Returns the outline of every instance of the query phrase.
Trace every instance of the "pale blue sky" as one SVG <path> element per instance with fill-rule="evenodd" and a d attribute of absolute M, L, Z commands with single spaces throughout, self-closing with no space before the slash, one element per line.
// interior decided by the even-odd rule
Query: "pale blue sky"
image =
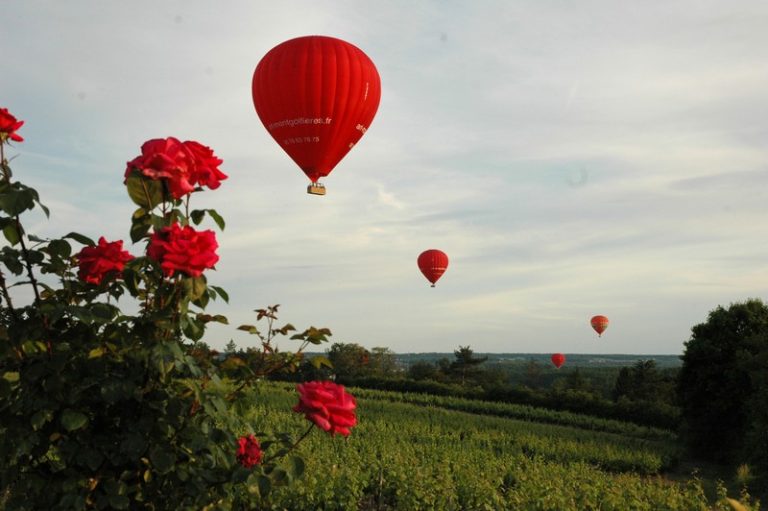
<path fill-rule="evenodd" d="M 232 338 L 244 348 L 252 341 L 234 327 L 256 320 L 252 309 L 280 302 L 283 319 L 299 326 L 328 326 L 337 341 L 389 347 L 398 352 L 449 351 L 467 343 L 477 351 L 596 353 L 680 353 L 691 328 L 716 306 L 768 293 L 768 3 L 740 1 L 615 2 L 611 1 L 363 2 L 0 1 L 4 53 L 0 59 L 0 103 L 26 122 L 13 164 L 16 174 L 40 190 L 53 213 L 50 222 L 37 217 L 28 229 L 48 236 L 76 229 L 93 237 L 127 238 L 132 205 L 121 187 L 124 168 L 146 139 L 171 136 L 203 142 L 225 160 L 222 168 L 230 177 L 219 190 L 193 197 L 198 207 L 215 207 L 229 222 L 219 239 L 221 262 L 208 280 L 231 291 L 231 305 L 216 304 L 210 311 L 228 315 L 232 325 L 209 331 L 208 342 L 219 347 Z M 357 45 L 374 61 L 382 78 L 382 101 L 369 131 L 326 180 L 326 197 L 305 194 L 306 178 L 268 135 L 253 110 L 249 84 L 256 64 L 269 49 L 289 38 L 311 34 L 332 35 Z M 449 269 L 433 290 L 416 268 L 416 256 L 426 248 L 441 248 L 451 257 Z M 593 314 L 606 314 L 613 322 L 599 341 L 587 323 Z"/>

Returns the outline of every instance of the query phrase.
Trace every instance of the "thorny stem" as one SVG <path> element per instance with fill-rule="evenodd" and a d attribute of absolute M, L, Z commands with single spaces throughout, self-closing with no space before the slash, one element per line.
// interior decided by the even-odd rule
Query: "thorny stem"
<path fill-rule="evenodd" d="M 21 247 L 25 265 L 35 296 L 35 304 L 39 306 L 40 302 L 40 296 L 36 278 L 35 277 L 29 259 L 29 252 L 24 241 L 21 224 L 18 215 L 14 215 L 15 228 L 19 236 L 19 242 Z M 11 177 L 6 164 L 3 146 L 4 144 L 0 143 L 0 163 L 2 163 L 3 175 L 9 187 L 11 183 Z"/>
<path fill-rule="evenodd" d="M 17 319 L 16 311 L 13 305 L 10 294 L 7 288 L 5 278 L 1 270 L 0 272 L 0 288 L 1 286 L 3 296 L 14 319 Z"/>
<path fill-rule="evenodd" d="M 287 456 L 290 453 L 307 437 L 314 428 L 316 424 L 312 423 L 308 429 L 304 433 L 288 450 L 281 455 L 281 457 Z M 266 464 L 275 459 L 278 456 L 272 456 L 262 461 L 262 464 Z"/>

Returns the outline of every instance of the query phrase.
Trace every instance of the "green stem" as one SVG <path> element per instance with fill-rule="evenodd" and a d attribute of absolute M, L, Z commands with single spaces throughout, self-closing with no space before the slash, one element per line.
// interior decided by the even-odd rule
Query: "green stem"
<path fill-rule="evenodd" d="M 298 440 L 294 443 L 291 446 L 287 451 L 279 457 L 284 457 L 291 453 L 310 433 L 314 429 L 315 425 L 314 423 L 311 423 L 310 426 Z M 278 457 L 276 456 L 272 456 L 262 461 L 262 464 L 266 464 L 272 461 Z"/>

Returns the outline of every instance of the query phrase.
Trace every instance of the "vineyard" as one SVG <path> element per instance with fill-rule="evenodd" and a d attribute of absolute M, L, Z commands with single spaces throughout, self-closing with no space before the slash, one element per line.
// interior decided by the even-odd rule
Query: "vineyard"
<path fill-rule="evenodd" d="M 428 510 L 471 510 L 526 509 L 553 510 L 664 510 L 713 509 L 696 477 L 682 483 L 669 481 L 660 475 L 674 464 L 679 453 L 671 433 L 610 421 L 594 420 L 575 414 L 498 405 L 481 414 L 489 404 L 442 397 L 420 396 L 351 389 L 358 398 L 359 424 L 347 440 L 312 434 L 302 448 L 308 468 L 302 481 L 276 489 L 263 500 L 266 509 L 315 510 L 387 510 L 391 509 Z M 252 406 L 244 413 L 257 431 L 272 429 L 298 432 L 304 426 L 289 409 L 297 397 L 291 386 L 270 383 L 252 395 Z"/>

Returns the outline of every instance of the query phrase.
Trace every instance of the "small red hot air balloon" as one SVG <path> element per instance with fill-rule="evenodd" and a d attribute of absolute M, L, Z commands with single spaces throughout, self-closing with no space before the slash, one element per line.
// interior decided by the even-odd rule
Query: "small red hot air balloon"
<path fill-rule="evenodd" d="M 561 353 L 556 353 L 551 356 L 551 360 L 554 366 L 558 369 L 565 363 L 566 359 L 565 355 Z"/>
<path fill-rule="evenodd" d="M 431 284 L 431 287 L 435 287 L 436 282 L 444 273 L 448 266 L 448 256 L 442 251 L 435 249 L 430 249 L 421 253 L 418 257 L 417 263 L 420 270 Z"/>
<path fill-rule="evenodd" d="M 597 332 L 599 337 L 601 337 L 601 335 L 607 328 L 609 324 L 609 321 L 607 317 L 602 315 L 598 315 L 591 318 L 590 322 L 593 329 Z"/>
<path fill-rule="evenodd" d="M 377 70 L 370 58 L 356 46 L 336 38 L 316 35 L 300 37 L 283 42 L 268 52 L 257 65 L 252 79 L 252 95 L 257 114 L 272 137 L 312 181 L 307 192 L 320 195 L 325 194 L 325 187 L 317 181 L 331 172 L 337 164 L 359 140 L 367 130 L 375 115 L 380 101 L 381 85 Z"/>

